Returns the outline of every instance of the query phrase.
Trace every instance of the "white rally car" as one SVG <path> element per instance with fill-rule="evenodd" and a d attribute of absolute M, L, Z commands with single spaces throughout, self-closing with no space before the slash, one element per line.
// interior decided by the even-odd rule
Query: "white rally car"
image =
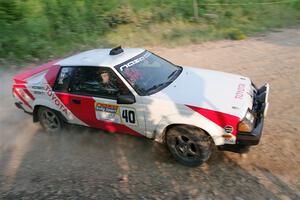
<path fill-rule="evenodd" d="M 258 89 L 249 78 L 237 75 L 197 68 L 177 66 L 158 56 L 144 49 L 117 47 L 113 49 L 97 49 L 88 51 L 60 60 L 53 61 L 14 76 L 13 92 L 16 102 L 16 106 L 33 115 L 33 122 L 39 122 L 49 132 L 57 132 L 63 128 L 64 123 L 75 124 L 97 128 L 112 132 L 121 132 L 133 135 L 146 137 L 162 143 L 166 143 L 172 155 L 180 162 L 186 165 L 193 166 L 199 165 L 208 159 L 211 154 L 214 144 L 221 149 L 234 151 L 239 148 L 258 144 L 262 133 L 263 125 L 268 105 L 268 98 L 269 88 L 267 84 Z"/>

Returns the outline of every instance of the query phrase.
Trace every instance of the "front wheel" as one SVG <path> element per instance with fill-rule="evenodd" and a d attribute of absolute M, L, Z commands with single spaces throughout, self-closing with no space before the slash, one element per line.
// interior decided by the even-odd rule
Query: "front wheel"
<path fill-rule="evenodd" d="M 38 118 L 41 125 L 47 132 L 52 133 L 60 131 L 63 127 L 63 123 L 60 117 L 57 112 L 49 108 L 44 107 L 40 107 L 38 111 Z"/>
<path fill-rule="evenodd" d="M 176 126 L 167 131 L 166 142 L 169 150 L 176 160 L 185 165 L 195 167 L 200 165 L 209 159 L 212 152 L 213 146 L 213 142 L 211 138 L 202 130 L 195 127 L 185 126 Z"/>

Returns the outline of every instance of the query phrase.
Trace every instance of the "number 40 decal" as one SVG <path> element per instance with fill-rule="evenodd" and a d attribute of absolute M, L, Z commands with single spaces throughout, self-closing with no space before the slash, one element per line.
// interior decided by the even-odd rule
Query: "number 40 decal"
<path fill-rule="evenodd" d="M 131 108 L 126 108 L 122 107 L 121 110 L 121 114 L 122 122 L 125 123 L 133 125 L 136 125 L 137 123 L 135 110 Z"/>

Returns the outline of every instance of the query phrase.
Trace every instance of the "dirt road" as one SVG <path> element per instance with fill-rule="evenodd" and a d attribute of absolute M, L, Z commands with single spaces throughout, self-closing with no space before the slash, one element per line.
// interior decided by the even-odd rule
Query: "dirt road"
<path fill-rule="evenodd" d="M 0 71 L 0 199 L 107 199 L 111 198 L 154 199 L 181 199 L 185 198 L 196 199 L 300 199 L 300 77 L 300 29 L 289 29 L 283 31 L 271 33 L 267 35 L 240 41 L 220 41 L 174 48 L 170 49 L 154 47 L 149 49 L 180 65 L 199 66 L 206 68 L 241 74 L 251 77 L 258 86 L 268 81 L 271 86 L 269 115 L 265 122 L 264 134 L 259 145 L 251 149 L 249 153 L 244 155 L 217 151 L 207 163 L 197 168 L 189 168 L 181 165 L 174 161 L 164 146 L 151 141 L 121 134 L 110 134 L 88 128 L 74 127 L 60 134 L 47 134 L 43 132 L 38 124 L 33 124 L 31 118 L 14 107 L 11 94 L 11 77 L 14 72 Z"/>

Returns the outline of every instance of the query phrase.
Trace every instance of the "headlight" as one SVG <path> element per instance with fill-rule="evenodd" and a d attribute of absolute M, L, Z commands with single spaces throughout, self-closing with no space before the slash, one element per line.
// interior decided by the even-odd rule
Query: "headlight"
<path fill-rule="evenodd" d="M 255 119 L 253 114 L 250 112 L 248 110 L 245 116 L 245 117 L 252 125 L 254 123 L 254 119 Z"/>
<path fill-rule="evenodd" d="M 241 132 L 251 132 L 253 130 L 254 126 L 254 122 L 255 118 L 253 114 L 249 111 L 248 110 L 244 118 L 240 123 L 239 121 L 238 127 L 238 131 Z"/>

